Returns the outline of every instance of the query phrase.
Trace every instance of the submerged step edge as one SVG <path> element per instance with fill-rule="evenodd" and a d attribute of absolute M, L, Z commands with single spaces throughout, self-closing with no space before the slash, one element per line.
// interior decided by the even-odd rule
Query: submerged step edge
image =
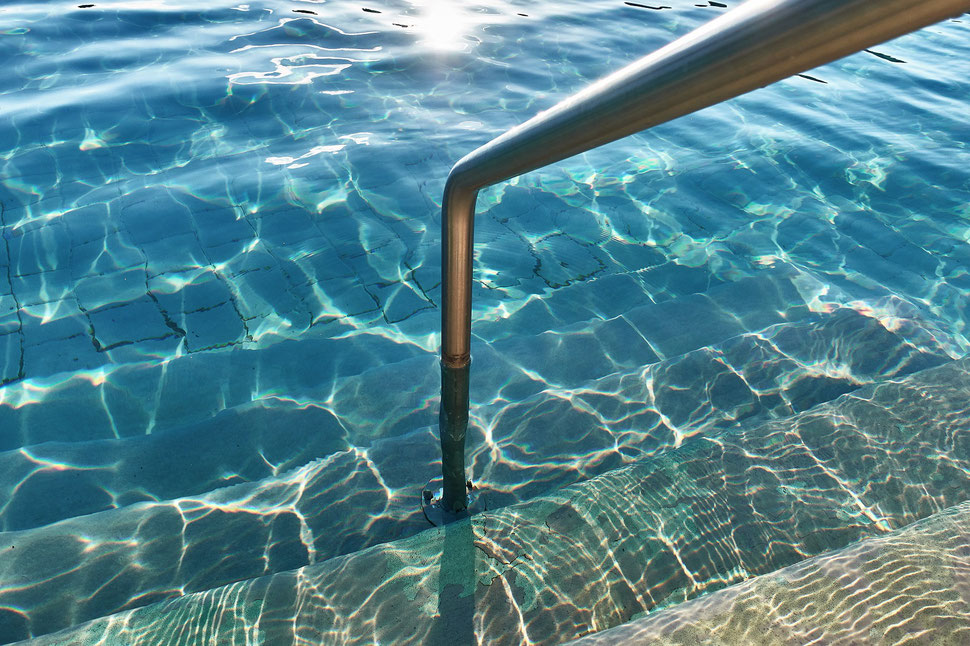
<path fill-rule="evenodd" d="M 970 421 L 964 413 L 970 384 L 970 361 L 958 361 L 901 379 L 867 387 L 795 416 L 720 436 L 690 440 L 676 451 L 620 469 L 532 501 L 297 570 L 246 581 L 106 617 L 34 640 L 33 644 L 131 644 L 422 643 L 554 644 L 619 625 L 649 610 L 667 607 L 917 521 L 970 499 Z"/>
<path fill-rule="evenodd" d="M 884 536 L 871 538 L 707 595 L 617 627 L 570 642 L 570 646 L 630 646 L 644 644 L 691 646 L 698 644 L 782 646 L 792 644 L 970 644 L 970 503 L 963 503 Z"/>
<path fill-rule="evenodd" d="M 0 453 L 1 491 L 9 491 L 0 519 L 21 520 L 61 512 L 90 515 L 0 534 L 0 545 L 16 546 L 17 554 L 0 563 L 0 605 L 19 609 L 0 622 L 0 642 L 53 632 L 89 620 L 171 598 L 308 565 L 418 533 L 428 526 L 415 502 L 420 489 L 435 472 L 440 442 L 431 426 L 362 447 L 350 446 L 300 467 L 206 492 L 206 482 L 244 472 L 231 466 L 231 459 L 278 463 L 290 446 L 306 459 L 313 444 L 299 441 L 303 417 L 311 425 L 329 412 L 298 406 L 284 415 L 291 402 L 277 402 L 282 407 L 241 409 L 227 418 L 226 432 L 209 435 L 204 426 L 103 443 L 45 444 L 26 452 Z M 892 334 L 873 318 L 843 308 L 817 324 L 806 321 L 776 326 L 627 374 L 616 374 L 587 385 L 582 392 L 544 404 L 538 396 L 516 403 L 493 429 L 491 443 L 478 438 L 472 461 L 477 481 L 487 489 L 488 507 L 492 511 L 634 462 L 636 457 L 675 449 L 677 437 L 713 436 L 745 417 L 744 426 L 752 428 L 759 416 L 785 417 L 872 381 L 899 376 L 946 360 L 939 352 L 923 353 L 919 325 L 900 321 Z M 246 441 L 232 450 L 233 434 L 247 418 L 256 430 L 273 418 L 287 430 L 266 431 L 282 452 L 265 443 L 249 455 Z M 610 419 L 569 413 L 572 407 L 594 393 L 608 393 L 620 412 Z M 104 504 L 107 492 L 125 492 L 129 504 L 140 494 L 146 502 L 98 512 L 84 503 Z M 564 409 L 554 425 L 533 411 L 547 411 Z M 38 469 L 38 457 L 63 468 Z M 173 476 L 185 492 L 171 497 Z M 35 502 L 52 498 L 62 502 L 57 508 Z M 639 426 L 627 431 L 635 415 Z"/>

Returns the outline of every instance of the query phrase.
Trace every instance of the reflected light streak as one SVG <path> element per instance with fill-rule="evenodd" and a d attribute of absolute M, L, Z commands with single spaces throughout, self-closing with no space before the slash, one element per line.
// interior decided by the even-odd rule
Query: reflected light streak
<path fill-rule="evenodd" d="M 286 166 L 291 169 L 301 168 L 309 164 L 308 162 L 296 163 L 308 158 L 324 153 L 334 153 L 344 149 L 345 144 L 337 144 L 333 145 L 323 145 L 314 147 L 308 152 L 298 157 L 282 156 L 267 157 L 264 162 L 278 166 Z"/>
<path fill-rule="evenodd" d="M 278 57 L 271 59 L 274 69 L 267 72 L 240 72 L 227 76 L 231 84 L 270 84 L 307 85 L 312 83 L 317 78 L 336 75 L 350 67 L 351 63 L 341 64 L 316 64 L 296 65 L 297 62 L 304 62 L 309 56 Z"/>
<path fill-rule="evenodd" d="M 65 462 L 60 462 L 36 456 L 32 454 L 29 448 L 22 447 L 16 451 L 24 456 L 27 460 L 35 464 L 39 467 L 34 473 L 45 470 L 54 471 L 72 471 L 109 470 L 115 468 L 116 464 L 94 465 L 87 466 L 70 464 Z"/>
<path fill-rule="evenodd" d="M 160 365 L 168 362 L 168 357 L 157 360 L 147 361 L 140 364 L 131 363 L 124 366 L 112 366 L 106 365 L 94 369 L 72 373 L 67 376 L 57 375 L 50 377 L 27 379 L 13 384 L 9 384 L 0 390 L 0 406 L 5 405 L 15 409 L 19 409 L 31 405 L 42 403 L 48 395 L 69 384 L 73 381 L 86 381 L 95 387 L 100 387 L 109 381 L 113 372 L 126 366 L 129 370 L 134 367 Z"/>

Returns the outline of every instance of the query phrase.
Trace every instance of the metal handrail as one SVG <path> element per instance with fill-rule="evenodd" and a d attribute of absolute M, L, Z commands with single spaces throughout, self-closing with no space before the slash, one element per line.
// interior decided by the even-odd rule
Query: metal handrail
<path fill-rule="evenodd" d="M 442 393 L 439 423 L 441 436 L 443 484 L 441 506 L 446 512 L 462 512 L 467 506 L 464 449 L 468 418 L 474 213 L 477 195 L 480 189 L 739 95 L 969 10 L 970 0 L 750 0 L 696 30 L 579 92 L 465 156 L 452 168 L 445 186 L 442 208 Z"/>

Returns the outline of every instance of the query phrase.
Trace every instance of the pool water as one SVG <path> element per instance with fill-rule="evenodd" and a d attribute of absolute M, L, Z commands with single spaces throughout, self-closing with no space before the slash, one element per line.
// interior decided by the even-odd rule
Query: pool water
<path fill-rule="evenodd" d="M 0 643 L 42 634 L 121 610 L 327 559 L 422 531 L 419 491 L 439 470 L 436 442 L 440 284 L 440 198 L 449 167 L 464 154 L 580 88 L 739 4 L 590 2 L 261 0 L 248 3 L 171 0 L 96 1 L 90 4 L 43 1 L 0 5 L 0 228 L 0 547 L 9 548 L 0 570 Z M 970 22 L 965 15 L 482 192 L 476 224 L 470 470 L 493 510 L 757 420 L 790 416 L 864 385 L 949 362 L 967 353 L 970 267 Z"/>

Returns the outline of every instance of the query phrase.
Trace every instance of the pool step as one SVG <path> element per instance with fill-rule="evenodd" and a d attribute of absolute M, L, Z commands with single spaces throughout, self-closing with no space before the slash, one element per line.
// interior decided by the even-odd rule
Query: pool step
<path fill-rule="evenodd" d="M 508 299 L 493 308 L 485 307 L 475 320 L 474 333 L 480 338 L 492 343 L 517 334 L 532 336 L 573 324 L 598 319 L 610 319 L 636 308 L 704 293 L 730 282 L 706 265 L 690 267 L 669 261 L 631 272 L 606 275 L 552 289 L 547 293 L 524 298 L 513 302 L 511 312 Z M 752 276 L 735 270 L 733 281 Z M 475 302 L 488 302 L 487 293 Z"/>
<path fill-rule="evenodd" d="M 889 643 L 970 644 L 970 600 L 965 592 L 970 581 L 970 559 L 966 548 L 970 541 L 970 503 L 962 503 L 884 536 L 871 538 L 661 611 L 623 625 L 570 642 L 570 646 L 626 646 L 653 644 L 693 646 L 702 643 L 744 646 L 752 644 L 771 646 L 814 643 L 877 644 Z"/>
<path fill-rule="evenodd" d="M 425 526 L 415 505 L 418 488 L 437 472 L 438 449 L 433 427 L 437 374 L 435 357 L 416 353 L 397 362 L 332 379 L 326 400 L 295 370 L 290 389 L 240 404 L 209 421 L 92 443 L 46 443 L 0 454 L 5 480 L 4 527 L 26 530 L 2 535 L 44 556 L 44 566 L 74 581 L 65 598 L 39 580 L 24 596 L 0 601 L 29 609 L 40 590 L 47 600 L 38 611 L 24 614 L 34 626 L 62 627 L 60 616 L 80 621 L 166 597 L 292 568 L 416 533 Z M 672 358 L 581 382 L 567 376 L 537 388 L 531 370 L 516 367 L 535 358 L 513 348 L 520 340 L 511 337 L 480 348 L 476 355 L 470 464 L 473 477 L 488 488 L 491 508 L 514 503 L 620 466 L 642 456 L 677 448 L 684 440 L 760 415 L 787 415 L 878 378 L 904 374 L 946 360 L 946 349 L 921 321 L 898 316 L 891 323 L 845 308 L 815 313 L 794 302 L 800 315 L 753 333 L 729 336 L 744 315 L 742 293 L 755 294 L 752 305 L 780 306 L 794 300 L 790 283 L 760 276 L 702 298 L 686 297 L 683 308 L 724 324 L 700 326 L 692 344 L 715 343 Z M 118 539 L 169 524 L 172 535 L 191 544 L 191 558 L 169 558 L 168 564 L 143 569 L 151 542 Z M 625 318 L 590 321 L 590 354 L 621 354 L 625 335 L 606 335 L 610 325 L 628 324 Z M 232 366 L 254 365 L 248 356 L 215 357 L 220 360 L 210 374 L 229 383 L 226 392 L 246 393 L 247 375 L 238 376 Z M 547 362 L 572 360 L 578 355 L 565 344 L 539 343 Z M 248 537 L 256 547 L 241 551 L 228 563 L 217 546 L 231 544 L 235 537 Z M 97 575 L 106 562 L 120 575 L 107 586 Z M 28 527 L 58 520 L 58 515 L 89 515 L 29 531 Z M 13 567 L 6 576 L 29 580 L 44 578 Z M 90 542 L 81 559 L 71 541 L 80 536 Z M 54 496 L 64 504 L 39 507 L 33 501 Z M 284 358 L 275 357 L 271 366 L 284 371 Z M 106 512 L 138 500 L 152 501 Z M 311 344 L 307 356 L 323 353 Z M 187 389 L 194 383 L 183 377 L 179 382 Z M 293 364 L 304 358 L 290 353 Z"/>
<path fill-rule="evenodd" d="M 74 362 L 59 356 L 59 339 L 96 354 L 93 344 L 77 340 L 87 334 L 85 321 L 45 308 L 43 317 L 32 321 L 30 353 L 42 352 L 45 362 L 30 362 L 27 378 L 0 386 L 0 450 L 49 441 L 83 441 L 141 434 L 200 421 L 225 408 L 244 403 L 270 389 L 288 394 L 327 390 L 337 378 L 423 354 L 436 344 L 428 340 L 438 327 L 438 317 L 431 309 L 391 327 L 378 321 L 336 322 L 307 329 L 292 339 L 270 335 L 253 342 L 183 354 L 156 351 L 150 342 L 120 343 L 107 364 L 103 355 L 94 364 L 86 360 Z M 669 299 L 721 282 L 710 277 L 707 268 L 685 268 L 670 263 L 649 269 L 649 280 L 620 275 L 556 290 L 539 302 L 549 304 L 548 329 L 556 329 L 591 317 L 597 320 L 604 309 L 598 305 L 569 310 L 570 301 L 584 302 L 621 289 L 628 306 L 650 302 L 646 287 L 662 289 L 661 297 Z M 501 326 L 505 336 L 520 334 L 534 335 L 537 318 L 529 316 L 535 300 Z M 120 338 L 142 324 L 137 306 L 118 309 L 118 320 L 111 322 Z M 7 357 L 0 342 L 0 359 L 16 374 L 17 354 L 21 352 L 18 337 L 0 323 L 0 339 L 8 340 Z M 77 422 L 67 433 L 59 422 L 66 414 Z M 218 330 L 221 320 L 217 317 L 201 328 Z M 431 367 L 430 376 L 437 380 L 437 365 Z M 480 326 L 484 332 L 494 322 L 485 321 Z M 202 288 L 188 287 L 192 294 Z"/>
<path fill-rule="evenodd" d="M 206 421 L 155 434 L 84 442 L 49 442 L 0 453 L 0 531 L 24 530 L 68 518 L 143 502 L 155 502 L 199 494 L 231 485 L 277 477 L 318 458 L 349 449 L 347 431 L 330 411 L 317 406 L 267 400 L 228 409 Z"/>
<path fill-rule="evenodd" d="M 415 428 L 435 422 L 435 412 L 415 401 L 437 397 L 439 373 L 436 357 L 419 346 L 402 340 L 386 337 L 377 332 L 334 338 L 305 334 L 303 338 L 261 347 L 237 347 L 179 356 L 164 362 L 143 361 L 119 365 L 106 372 L 81 371 L 9 384 L 0 389 L 0 451 L 49 441 L 82 442 L 148 434 L 205 420 L 220 411 L 261 398 L 277 396 L 326 404 L 337 414 L 374 438 L 396 432 L 392 426 Z M 682 338 L 678 346 L 683 352 L 744 331 L 731 317 L 735 310 L 743 317 L 776 322 L 781 318 L 773 311 L 793 309 L 803 316 L 807 311 L 787 276 L 763 277 L 721 286 L 712 296 L 700 295 L 635 309 L 610 321 L 593 318 L 583 330 L 573 325 L 534 338 L 529 327 L 520 334 L 497 342 L 491 347 L 525 362 L 503 378 L 520 383 L 522 369 L 552 373 L 559 381 L 572 363 L 573 383 L 657 360 L 654 347 L 673 347 L 666 337 L 683 336 L 682 329 L 657 324 L 642 337 L 630 323 L 647 323 L 680 315 L 709 321 L 686 342 Z M 746 302 L 746 310 L 731 306 L 737 295 L 748 292 L 762 295 L 773 309 L 766 320 L 755 302 Z M 406 406 L 389 411 L 385 394 L 396 390 L 416 393 Z M 348 379 L 372 370 L 381 372 L 378 389 Z M 566 350 L 583 355 L 583 365 L 562 360 Z M 524 384 L 536 391 L 536 381 L 526 374 Z M 387 366 L 410 359 L 419 361 L 392 369 Z M 476 357 L 490 346 L 476 343 Z M 408 412 L 419 411 L 424 414 L 418 422 Z"/>
<path fill-rule="evenodd" d="M 492 508 L 511 504 L 623 465 L 631 460 L 677 446 L 685 437 L 710 433 L 751 417 L 789 415 L 881 378 L 901 376 L 948 360 L 941 347 L 934 347 L 916 321 L 899 319 L 892 333 L 875 319 L 843 308 L 821 319 L 775 325 L 670 359 L 596 378 L 569 388 L 553 385 L 517 400 L 511 398 L 516 355 L 487 347 L 476 362 L 473 419 L 469 442 L 470 475 L 489 489 Z M 433 429 L 435 409 L 427 392 L 437 386 L 432 359 L 419 356 L 340 380 L 334 390 L 353 394 L 334 398 L 329 409 L 309 398 L 297 401 L 270 397 L 224 410 L 208 420 L 152 434 L 83 442 L 49 442 L 0 453 L 0 530 L 15 531 L 145 501 L 173 500 L 240 483 L 274 479 L 311 461 L 344 451 L 364 452 L 381 480 L 407 493 L 393 510 L 396 517 L 407 518 L 414 507 L 412 497 L 437 473 L 439 454 Z M 408 444 L 414 461 L 403 478 L 392 476 L 401 444 Z M 371 513 L 364 508 L 344 529 L 362 533 Z M 370 531 L 372 543 L 393 537 Z M 328 557 L 340 553 L 319 548 Z M 377 509 L 389 503 L 381 497 Z"/>
<path fill-rule="evenodd" d="M 379 543 L 414 535 L 429 527 L 418 505 L 421 484 L 411 481 L 415 467 L 435 464 L 438 438 L 430 428 L 365 449 L 346 449 L 271 477 L 170 500 L 140 502 L 26 530 L 0 532 L 0 554 L 0 603 L 20 603 L 22 621 L 0 609 L 0 644 L 25 637 L 24 629 L 41 634 L 120 610 L 271 573 L 290 570 Z M 394 487 L 403 481 L 410 485 L 405 489 Z M 182 461 L 191 462 L 192 456 L 182 456 Z"/>
<path fill-rule="evenodd" d="M 924 329 L 920 320 L 895 318 L 892 331 L 875 318 L 841 308 L 821 318 L 774 325 L 633 370 L 622 371 L 570 387 L 547 386 L 542 392 L 519 400 L 500 391 L 478 399 L 473 389 L 473 426 L 469 431 L 469 462 L 472 475 L 491 489 L 490 498 L 495 505 L 510 504 L 612 469 L 639 458 L 675 448 L 689 438 L 764 418 L 789 416 L 873 382 L 906 375 L 950 361 L 946 348 Z M 501 364 L 512 361 L 507 355 L 494 355 L 497 368 L 483 379 L 481 389 L 492 383 L 508 388 L 499 378 L 514 369 Z"/>
<path fill-rule="evenodd" d="M 121 365 L 104 374 L 64 374 L 51 381 L 31 380 L 10 384 L 0 390 L 0 449 L 10 449 L 49 441 L 84 442 L 145 435 L 207 420 L 224 409 L 264 399 L 311 397 L 317 403 L 325 402 L 338 381 L 378 367 L 428 353 L 416 345 L 396 342 L 376 334 L 361 334 L 341 339 L 308 336 L 300 341 L 286 341 L 263 348 L 234 348 L 182 356 L 165 362 L 142 362 Z"/>
<path fill-rule="evenodd" d="M 44 386 L 35 381 L 9 385 L 1 393 L 7 403 L 0 409 L 0 489 L 8 495 L 0 510 L 0 529 L 17 530 L 143 500 L 163 500 L 202 493 L 216 486 L 258 479 L 342 449 L 367 446 L 380 439 L 405 435 L 436 424 L 439 370 L 436 356 L 376 335 L 361 335 L 345 339 L 313 338 L 256 349 L 236 349 L 185 356 L 160 364 L 128 364 L 96 381 L 85 375 Z M 789 277 L 766 275 L 716 287 L 711 293 L 636 308 L 609 320 L 597 319 L 534 337 L 512 337 L 477 346 L 472 394 L 479 427 L 486 429 L 510 419 L 518 426 L 543 401 L 562 407 L 562 388 L 583 388 L 609 374 L 628 375 L 635 385 L 641 366 L 658 362 L 658 355 L 713 344 L 756 325 L 784 320 L 817 319 L 798 298 L 798 293 Z M 688 334 L 664 323 L 672 317 L 697 321 Z M 227 450 L 194 458 L 219 442 L 228 442 Z M 265 430 L 276 424 L 288 424 L 287 431 L 273 436 Z M 59 500 L 59 505 L 35 505 L 42 495 Z M 163 466 L 181 461 L 192 466 L 176 472 Z M 425 465 L 425 483 L 436 471 L 433 459 Z M 598 428 L 594 432 L 610 446 L 615 442 Z M 545 423 L 549 412 L 544 410 L 532 423 Z M 615 466 L 616 462 L 600 465 L 592 474 Z M 639 388 L 637 401 L 651 401 Z M 609 391 L 594 383 L 593 389 L 608 396 Z M 285 455 L 269 445 L 285 446 Z M 508 477 L 500 488 L 511 490 Z M 632 322 L 649 328 L 638 332 Z M 261 448 L 273 454 L 263 460 Z M 307 440 L 296 442 L 301 431 Z"/>
<path fill-rule="evenodd" d="M 25 558 L 0 571 L 0 587 L 9 590 L 0 596 L 0 604 L 26 608 L 36 635 L 150 601 L 293 568 L 420 532 L 427 525 L 416 506 L 418 488 L 422 483 L 420 468 L 433 467 L 439 453 L 434 428 L 426 428 L 403 437 L 386 439 L 367 449 L 352 449 L 257 482 L 245 483 L 175 500 L 144 503 L 67 520 L 31 530 L 0 534 L 0 540 L 15 546 Z M 564 441 L 561 434 L 547 433 L 544 444 L 532 447 L 538 457 L 518 464 L 509 460 L 502 475 L 523 467 L 517 481 L 485 480 L 493 506 L 547 491 L 550 483 L 567 484 L 607 466 L 609 462 L 592 463 L 588 455 L 572 462 L 542 455 Z M 670 459 L 660 454 L 656 461 L 672 460 L 697 449 L 698 437 L 677 448 L 669 447 Z M 106 584 L 100 574 L 109 562 L 115 578 Z M 25 589 L 11 588 L 4 581 L 32 582 Z M 73 481 L 70 472 L 65 472 L 65 488 Z M 757 436 L 757 427 L 744 435 Z M 23 496 L 28 488 L 12 492 Z M 234 555 L 227 561 L 225 549 Z"/>
<path fill-rule="evenodd" d="M 970 361 L 963 360 L 866 387 L 796 415 L 689 440 L 677 448 L 533 500 L 297 570 L 244 581 L 103 618 L 36 640 L 35 644 L 99 643 L 106 646 L 131 643 L 133 636 L 146 643 L 193 644 L 206 640 L 222 643 L 425 643 L 554 644 L 619 625 L 642 613 L 669 606 L 905 526 L 970 499 L 970 442 L 970 420 L 964 415 L 970 388 Z M 48 621 L 20 626 L 35 635 L 83 619 L 69 601 L 43 594 L 62 571 L 41 558 L 6 559 L 4 579 L 15 575 L 20 587 L 0 597 L 0 606 L 20 609 L 5 612 L 4 625 L 39 616 L 45 602 Z M 47 528 L 47 554 L 74 554 L 76 561 L 127 542 L 144 546 L 178 533 L 178 526 L 144 522 L 136 540 L 120 530 L 114 541 Z M 279 543 L 240 533 L 233 540 L 213 539 L 207 547 L 216 553 L 260 552 Z M 166 556 L 138 563 L 143 575 L 199 546 L 178 542 Z M 101 581 L 124 581 L 134 567 L 123 569 L 102 555 Z M 247 505 L 237 503 L 210 510 L 230 509 L 247 514 Z M 70 578 L 57 581 L 66 595 L 73 591 Z M 75 581 L 76 599 L 88 599 Z M 260 509 L 250 504 L 248 513 L 259 518 Z"/>
<path fill-rule="evenodd" d="M 224 349 L 182 356 L 167 361 L 124 364 L 104 374 L 89 371 L 9 384 L 0 390 L 0 451 L 46 442 L 86 442 L 155 433 L 203 421 L 226 409 L 263 399 L 284 399 L 327 406 L 351 430 L 357 444 L 435 423 L 439 372 L 436 356 L 418 345 L 380 335 L 379 331 L 334 338 L 312 336 L 264 347 Z M 630 370 L 775 324 L 821 319 L 825 312 L 807 306 L 803 276 L 780 271 L 717 285 L 705 294 L 692 294 L 676 299 L 629 309 L 609 319 L 595 318 L 533 335 L 529 330 L 490 343 L 478 338 L 473 343 L 473 401 L 484 403 L 494 400 L 520 401 L 549 387 L 572 388 L 617 371 Z M 918 320 L 928 344 L 952 353 L 947 337 L 903 304 L 892 305 L 893 320 Z M 388 407 L 387 392 L 405 394 Z"/>

